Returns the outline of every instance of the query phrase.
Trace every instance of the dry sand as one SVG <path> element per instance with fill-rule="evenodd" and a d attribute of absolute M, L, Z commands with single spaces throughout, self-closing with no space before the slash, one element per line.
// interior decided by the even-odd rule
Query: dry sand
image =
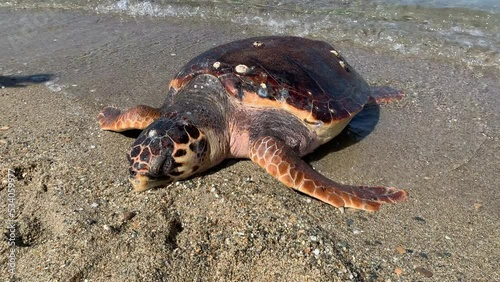
<path fill-rule="evenodd" d="M 133 193 L 127 181 L 127 164 L 125 153 L 133 138 L 99 130 L 96 121 L 97 112 L 105 105 L 128 107 L 138 104 L 157 105 L 162 102 L 169 80 L 188 59 L 211 46 L 261 33 L 221 23 L 192 22 L 168 19 L 126 18 L 75 11 L 37 11 L 0 9 L 0 84 L 6 86 L 0 90 L 0 206 L 4 237 L 0 244 L 1 281 L 9 280 L 9 235 L 15 237 L 15 281 L 495 281 L 499 281 L 500 241 L 499 206 L 500 154 L 499 124 L 500 86 L 498 70 L 472 69 L 448 62 L 383 54 L 342 43 L 337 45 L 351 63 L 373 84 L 387 84 L 404 90 L 408 96 L 399 103 L 381 106 L 378 126 L 366 138 L 349 146 L 337 139 L 308 158 L 314 167 L 332 179 L 351 184 L 388 185 L 408 189 L 410 202 L 384 207 L 375 214 L 350 210 L 343 214 L 327 205 L 287 189 L 249 161 L 228 162 L 204 176 L 144 193 Z M 10 232 L 8 206 L 10 199 L 15 205 L 15 230 Z M 9 187 L 15 187 L 15 197 L 8 197 Z"/>

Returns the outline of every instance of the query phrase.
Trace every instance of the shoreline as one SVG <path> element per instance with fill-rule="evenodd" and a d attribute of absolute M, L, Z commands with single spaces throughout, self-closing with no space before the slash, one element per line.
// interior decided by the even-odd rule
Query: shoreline
<path fill-rule="evenodd" d="M 76 10 L 119 17 L 142 18 L 199 22 L 218 22 L 222 25 L 236 25 L 246 29 L 258 30 L 262 33 L 279 34 L 292 34 L 320 39 L 331 42 L 341 42 L 361 48 L 368 48 L 411 58 L 437 59 L 450 63 L 457 62 L 471 68 L 479 69 L 487 67 L 496 72 L 500 67 L 500 49 L 498 48 L 500 27 L 500 12 L 491 12 L 462 8 L 445 8 L 405 5 L 384 4 L 359 1 L 352 1 L 345 5 L 334 5 L 328 9 L 293 1 L 291 9 L 280 5 L 263 5 L 258 2 L 250 3 L 244 14 L 239 3 L 200 4 L 179 2 L 174 4 L 169 1 L 164 2 L 160 0 L 155 2 L 132 0 L 109 1 L 103 0 L 82 1 L 82 3 L 68 3 L 64 0 L 59 0 L 54 3 L 40 3 L 27 0 L 15 2 L 7 2 L 3 8 L 45 10 Z"/>

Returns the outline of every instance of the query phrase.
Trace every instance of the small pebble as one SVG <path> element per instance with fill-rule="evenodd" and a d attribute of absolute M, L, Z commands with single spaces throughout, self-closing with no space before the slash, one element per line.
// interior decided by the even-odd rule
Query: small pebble
<path fill-rule="evenodd" d="M 402 272 L 403 272 L 400 268 L 396 268 L 394 272 L 399 276 L 401 276 Z"/>
<path fill-rule="evenodd" d="M 354 224 L 354 220 L 349 218 L 347 220 L 346 218 L 346 223 L 348 226 L 352 226 Z"/>
<path fill-rule="evenodd" d="M 345 249 L 349 248 L 349 244 L 348 243 L 344 241 L 341 241 L 337 243 L 337 245 Z"/>
<path fill-rule="evenodd" d="M 423 218 L 418 216 L 414 216 L 416 217 L 413 217 L 413 219 L 424 223 L 427 221 Z"/>
<path fill-rule="evenodd" d="M 318 249 L 314 249 L 313 253 L 315 256 L 319 256 L 320 252 L 320 250 Z"/>
<path fill-rule="evenodd" d="M 353 230 L 353 234 L 356 235 L 360 234 L 362 232 L 359 230 Z"/>
<path fill-rule="evenodd" d="M 10 127 L 8 126 L 1 126 L 0 129 L 2 131 L 8 130 Z"/>
<path fill-rule="evenodd" d="M 91 204 L 92 209 L 93 208 L 97 208 L 99 205 L 99 204 L 95 202 Z"/>
<path fill-rule="evenodd" d="M 449 258 L 453 255 L 451 253 L 447 252 L 441 252 L 437 253 L 438 256 L 444 258 Z"/>
<path fill-rule="evenodd" d="M 422 252 L 421 253 L 420 251 L 419 256 L 423 258 L 428 259 L 428 255 L 426 253 Z"/>
<path fill-rule="evenodd" d="M 396 250 L 399 254 L 403 254 L 406 253 L 406 249 L 401 246 L 398 246 L 396 249 Z"/>
<path fill-rule="evenodd" d="M 417 267 L 416 269 L 415 267 L 415 271 L 418 272 L 428 278 L 432 277 L 433 275 L 434 274 L 430 271 L 426 269 L 421 267 Z"/>
<path fill-rule="evenodd" d="M 310 235 L 310 240 L 314 242 L 318 241 L 317 240 L 317 236 L 312 235 L 311 237 Z"/>
<path fill-rule="evenodd" d="M 135 217 L 138 214 L 132 211 L 127 211 L 123 213 L 123 221 L 128 221 Z"/>
<path fill-rule="evenodd" d="M 450 240 L 452 239 L 448 236 L 445 236 L 445 239 Z"/>

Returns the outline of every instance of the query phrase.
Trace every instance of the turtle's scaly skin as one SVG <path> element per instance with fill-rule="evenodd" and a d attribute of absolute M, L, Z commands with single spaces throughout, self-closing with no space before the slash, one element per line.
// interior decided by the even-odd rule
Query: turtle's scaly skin
<path fill-rule="evenodd" d="M 144 129 L 129 151 L 130 179 L 135 189 L 139 191 L 161 186 L 174 180 L 187 178 L 200 173 L 216 165 L 226 158 L 249 158 L 287 186 L 339 208 L 347 207 L 372 211 L 378 210 L 381 204 L 399 202 L 407 199 L 406 191 L 391 187 L 350 186 L 337 183 L 318 173 L 300 158 L 339 134 L 352 118 L 368 103 L 389 102 L 403 97 L 401 92 L 389 87 L 370 87 L 332 46 L 324 42 L 295 37 L 260 37 L 233 42 L 208 50 L 186 64 L 172 81 L 165 103 L 158 109 L 140 105 L 125 112 L 112 108 L 105 108 L 99 115 L 99 122 L 103 130 L 122 131 L 132 129 Z"/>
<path fill-rule="evenodd" d="M 377 211 L 382 203 L 394 203 L 405 199 L 407 195 L 405 191 L 394 188 L 389 188 L 381 186 L 377 187 L 348 186 L 337 183 L 323 176 L 314 170 L 304 162 L 280 140 L 269 136 L 261 138 L 255 142 L 250 151 L 250 159 L 287 186 L 339 208 L 348 207 L 370 211 Z"/>
<path fill-rule="evenodd" d="M 200 162 L 204 159 L 207 152 L 206 147 L 207 143 L 206 136 L 188 121 L 180 117 L 183 122 L 179 124 L 171 121 L 178 119 L 177 113 L 170 113 L 162 117 L 163 121 L 154 131 L 149 131 L 147 135 L 140 135 L 129 152 L 129 160 L 133 165 L 131 171 L 146 170 L 153 175 L 161 175 L 161 169 L 168 170 L 165 174 L 171 179 L 175 179 L 184 172 L 191 174 L 195 174 L 200 168 Z M 143 191 L 149 189 L 148 185 L 149 179 L 139 174 L 131 180 L 137 191 Z M 160 148 L 164 147 L 170 149 L 172 158 L 168 158 L 165 163 L 159 163 L 151 160 L 153 159 L 162 160 Z M 169 181 L 157 183 L 156 185 L 162 185 L 168 183 Z M 177 168 L 182 167 L 182 171 Z"/>
<path fill-rule="evenodd" d="M 117 132 L 121 132 L 134 129 L 144 129 L 148 126 L 154 121 L 159 118 L 161 114 L 159 109 L 153 108 L 148 106 L 140 105 L 123 113 L 118 109 L 111 107 L 106 107 L 99 113 L 98 118 L 99 123 L 102 130 L 108 130 Z"/>

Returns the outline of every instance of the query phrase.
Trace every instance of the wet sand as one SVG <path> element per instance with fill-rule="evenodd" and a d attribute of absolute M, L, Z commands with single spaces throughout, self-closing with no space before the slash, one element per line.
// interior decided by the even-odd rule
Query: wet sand
<path fill-rule="evenodd" d="M 344 183 L 394 186 L 408 190 L 411 199 L 407 203 L 384 206 L 377 214 L 348 210 L 343 214 L 329 206 L 288 189 L 248 161 L 228 162 L 203 176 L 144 193 L 130 192 L 125 153 L 133 139 L 119 134 L 99 131 L 95 117 L 103 106 L 112 105 L 124 108 L 139 104 L 158 105 L 162 102 L 169 80 L 181 66 L 193 56 L 210 47 L 236 39 L 263 34 L 259 30 L 212 22 L 123 17 L 75 11 L 43 11 L 0 9 L 0 83 L 6 87 L 0 89 L 0 170 L 2 177 L 0 189 L 0 218 L 6 234 L 0 244 L 1 280 L 9 279 L 8 187 L 9 169 L 14 171 L 16 217 L 15 240 L 16 277 L 20 281 L 261 281 L 498 281 L 500 254 L 499 224 L 500 118 L 498 107 L 500 103 L 498 70 L 465 67 L 451 62 L 399 56 L 332 42 L 370 83 L 403 89 L 407 96 L 401 102 L 381 106 L 378 124 L 366 138 L 349 146 L 333 141 L 308 158 L 313 166 L 327 176 Z"/>

